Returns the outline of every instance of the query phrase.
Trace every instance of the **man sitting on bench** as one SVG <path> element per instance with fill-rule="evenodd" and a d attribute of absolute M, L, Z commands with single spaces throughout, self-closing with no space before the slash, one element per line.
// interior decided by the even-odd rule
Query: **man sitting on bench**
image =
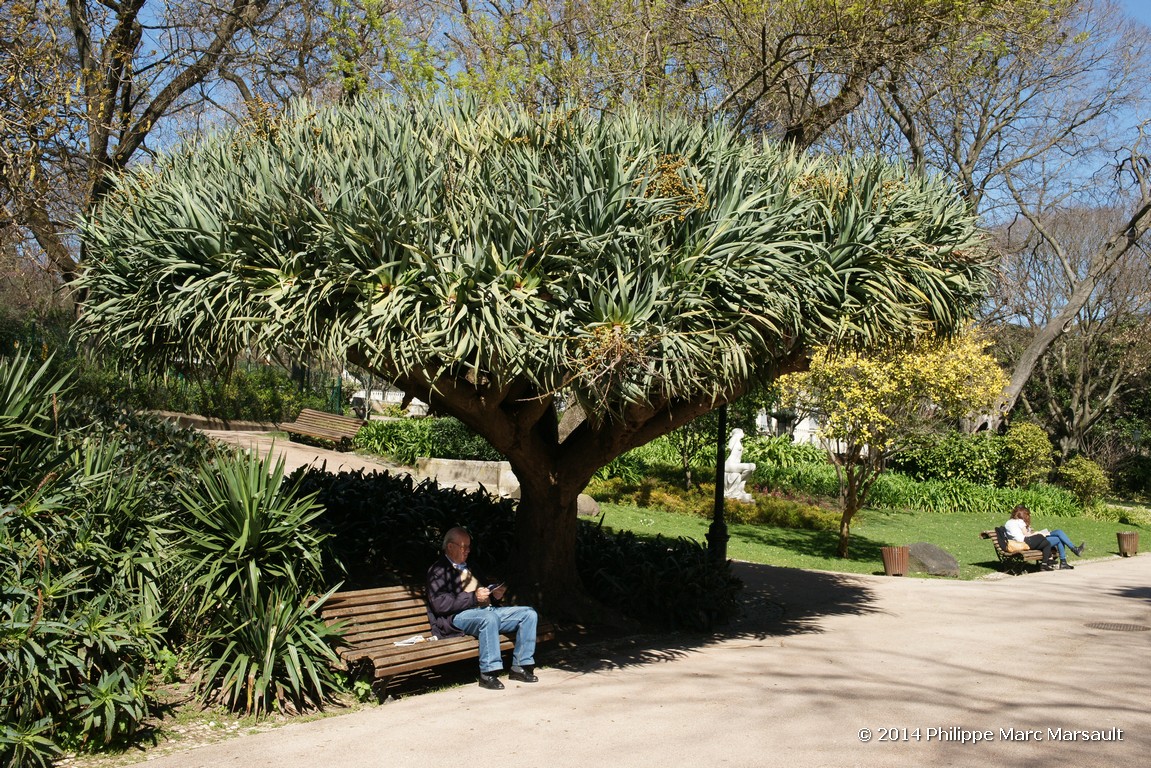
<path fill-rule="evenodd" d="M 533 608 L 520 606 L 497 606 L 507 590 L 503 583 L 483 586 L 465 563 L 471 547 L 471 536 L 464 528 L 454 527 L 446 533 L 443 540 L 443 555 L 430 566 L 427 575 L 428 614 L 433 633 L 440 638 L 467 634 L 477 638 L 479 643 L 480 687 L 499 691 L 505 687 L 496 675 L 503 669 L 500 648 L 500 633 L 516 632 L 509 679 L 527 683 L 538 682 L 534 672 L 534 655 L 538 617 Z"/>

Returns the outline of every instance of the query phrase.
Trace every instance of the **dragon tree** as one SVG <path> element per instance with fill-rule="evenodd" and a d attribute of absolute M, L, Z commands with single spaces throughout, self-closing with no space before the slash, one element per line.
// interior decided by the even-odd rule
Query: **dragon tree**
<path fill-rule="evenodd" d="M 324 350 L 361 366 L 465 422 L 507 458 L 522 484 L 517 530 L 519 586 L 544 604 L 578 612 L 586 605 L 575 564 L 576 498 L 596 471 L 630 448 L 646 443 L 784 373 L 803 370 L 813 346 L 863 347 L 958 329 L 979 302 L 989 267 L 974 221 L 949 183 L 873 158 L 849 160 L 806 156 L 729 130 L 637 111 L 612 114 L 559 111 L 542 114 L 457 103 L 366 100 L 334 107 L 299 106 L 279 118 L 207 137 L 119 177 L 112 192 L 84 223 L 81 338 L 148 366 L 195 358 L 224 365 L 246 350 Z M 578 406 L 585 416 L 571 431 L 558 429 L 562 409 Z"/>

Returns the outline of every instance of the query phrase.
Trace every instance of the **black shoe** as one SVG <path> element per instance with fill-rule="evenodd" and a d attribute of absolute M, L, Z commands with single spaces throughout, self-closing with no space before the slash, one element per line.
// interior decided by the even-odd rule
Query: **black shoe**
<path fill-rule="evenodd" d="M 503 683 L 493 674 L 480 673 L 478 683 L 480 687 L 490 690 L 503 690 L 505 687 Z"/>
<path fill-rule="evenodd" d="M 512 666 L 509 672 L 509 679 L 525 683 L 534 683 L 538 681 L 538 677 L 534 675 L 532 667 L 520 667 Z"/>
<path fill-rule="evenodd" d="M 1042 571 L 1051 571 L 1055 570 L 1054 566 L 1046 562 L 1041 562 L 1039 568 Z"/>
<path fill-rule="evenodd" d="M 1060 570 L 1066 569 L 1071 570 L 1069 569 L 1074 569 L 1074 566 L 1070 565 L 1065 559 L 1060 562 Z"/>
<path fill-rule="evenodd" d="M 1071 549 L 1077 556 L 1081 557 L 1085 549 L 1085 542 L 1081 542 L 1079 546 Z"/>

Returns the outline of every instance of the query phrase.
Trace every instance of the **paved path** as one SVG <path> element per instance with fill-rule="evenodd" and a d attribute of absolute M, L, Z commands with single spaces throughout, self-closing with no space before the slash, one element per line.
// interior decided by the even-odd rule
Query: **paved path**
<path fill-rule="evenodd" d="M 1073 570 L 973 582 L 830 574 L 737 563 L 737 572 L 747 582 L 745 616 L 720 637 L 664 636 L 553 653 L 537 685 L 509 684 L 506 691 L 490 692 L 472 684 L 416 695 L 338 717 L 305 722 L 157 758 L 149 763 L 159 768 L 242 766 L 246 768 L 417 768 L 446 763 L 482 768 L 621 766 L 784 766 L 1040 766 L 1054 761 L 1079 766 L 1140 765 L 1151 749 L 1151 717 L 1148 713 L 1151 636 L 1151 625 L 1151 556 L 1102 557 Z"/>
<path fill-rule="evenodd" d="M 257 450 L 266 455 L 272 450 L 285 461 L 285 472 L 289 473 L 299 467 L 313 465 L 319 467 L 324 466 L 330 472 L 353 471 L 359 469 L 389 471 L 403 470 L 398 466 L 381 458 L 370 458 L 350 452 L 340 452 L 292 442 L 285 436 L 273 436 L 267 432 L 255 431 L 237 431 L 206 429 L 202 431 L 214 439 L 241 447 Z"/>

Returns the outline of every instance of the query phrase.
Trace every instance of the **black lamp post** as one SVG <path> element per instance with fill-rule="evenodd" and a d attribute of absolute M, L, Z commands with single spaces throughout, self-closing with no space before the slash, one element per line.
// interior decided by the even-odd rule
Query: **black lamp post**
<path fill-rule="evenodd" d="M 706 535 L 709 547 L 709 554 L 713 561 L 721 563 L 727 560 L 727 542 L 729 537 L 724 517 L 724 482 L 725 444 L 727 424 L 727 404 L 718 409 L 718 423 L 714 505 L 713 520 Z"/>

